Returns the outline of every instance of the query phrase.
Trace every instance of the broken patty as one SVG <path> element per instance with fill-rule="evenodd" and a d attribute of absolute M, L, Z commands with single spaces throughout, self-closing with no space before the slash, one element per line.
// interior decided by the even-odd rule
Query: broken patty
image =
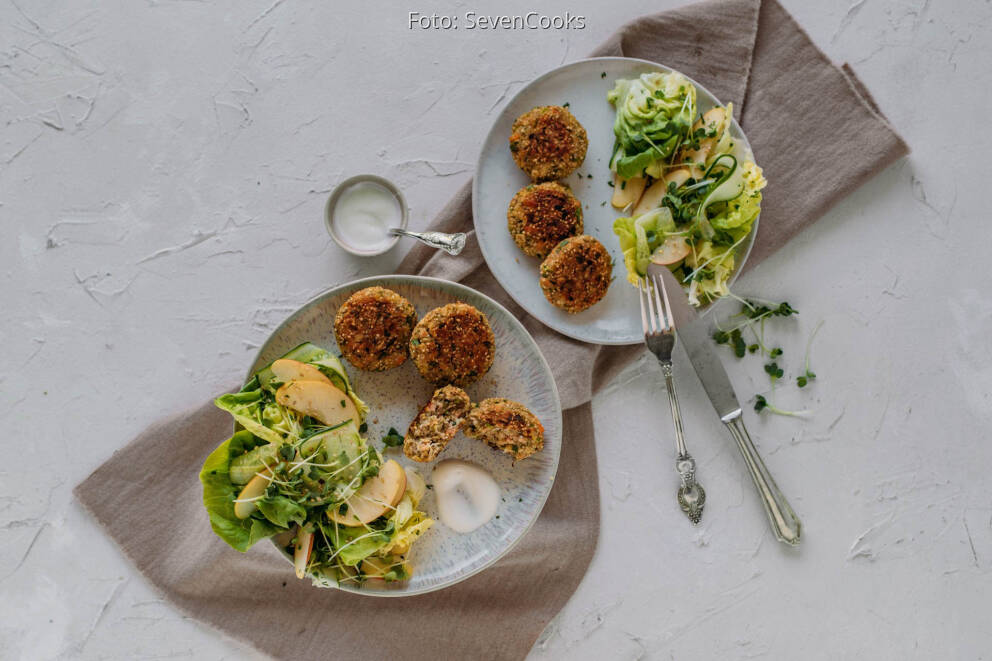
<path fill-rule="evenodd" d="M 465 391 L 457 387 L 449 385 L 436 390 L 431 399 L 421 410 L 411 423 L 406 433 L 403 446 L 405 455 L 414 461 L 423 462 L 433 461 L 452 439 L 458 430 L 470 408 L 470 400 Z"/>
<path fill-rule="evenodd" d="M 488 398 L 472 408 L 467 417 L 463 429 L 464 433 L 510 455 L 516 460 L 523 459 L 543 449 L 544 439 L 544 429 L 537 417 L 521 403 L 502 398 Z"/>

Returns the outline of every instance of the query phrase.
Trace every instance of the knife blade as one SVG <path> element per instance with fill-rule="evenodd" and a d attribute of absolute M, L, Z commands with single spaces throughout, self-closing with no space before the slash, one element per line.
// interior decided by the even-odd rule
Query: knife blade
<path fill-rule="evenodd" d="M 689 357 L 690 361 L 719 417 L 725 422 L 741 415 L 742 410 L 729 378 L 716 351 L 706 320 L 700 317 L 690 303 L 683 291 L 683 287 L 669 269 L 652 263 L 649 267 L 649 274 L 664 278 L 666 288 L 670 294 L 671 311 L 674 318 L 677 338 L 681 342 Z"/>

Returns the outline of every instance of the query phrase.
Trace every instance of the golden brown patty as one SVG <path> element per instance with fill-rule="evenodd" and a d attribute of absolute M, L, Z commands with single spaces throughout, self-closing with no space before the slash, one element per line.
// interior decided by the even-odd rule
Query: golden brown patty
<path fill-rule="evenodd" d="M 363 370 L 380 371 L 398 367 L 406 360 L 410 335 L 417 321 L 416 311 L 406 299 L 391 290 L 380 287 L 370 287 L 354 293 L 338 310 L 334 323 L 335 337 L 343 356 L 356 367 Z"/>
<path fill-rule="evenodd" d="M 450 384 L 464 386 L 477 380 L 489 370 L 493 362 L 495 342 L 494 335 L 485 315 L 472 306 L 464 303 L 453 303 L 432 310 L 415 326 L 410 343 L 410 354 L 414 363 L 424 378 L 435 384 Z"/>
<path fill-rule="evenodd" d="M 424 406 L 410 425 L 405 436 L 403 448 L 407 457 L 419 462 L 433 461 L 452 439 L 463 422 L 471 404 L 469 397 L 462 389 L 449 385 L 435 391 L 430 401 Z"/>
<path fill-rule="evenodd" d="M 544 429 L 539 420 L 522 404 L 504 398 L 491 398 L 482 401 L 471 409 L 466 419 L 463 430 L 466 435 L 483 441 L 492 447 L 511 455 L 517 460 L 525 458 L 541 450 L 544 442 Z"/>
<path fill-rule="evenodd" d="M 548 301 L 554 305 L 570 313 L 576 313 L 588 308 L 603 298 L 607 292 L 612 276 L 612 261 L 605 247 L 594 237 L 587 235 L 568 238 L 555 247 L 540 266 L 540 285 Z"/>
<path fill-rule="evenodd" d="M 509 142 L 512 155 L 518 166 L 533 179 L 540 181 L 562 179 L 575 171 L 584 160 L 588 145 L 588 138 L 585 129 L 567 109 L 561 106 L 545 106 L 534 108 L 517 118 L 513 125 Z"/>
<path fill-rule="evenodd" d="M 569 188 L 556 182 L 546 182 L 526 186 L 516 193 L 510 203 L 507 214 L 509 231 L 514 240 L 525 254 L 544 259 L 556 245 L 566 238 L 583 233 L 582 207 Z"/>

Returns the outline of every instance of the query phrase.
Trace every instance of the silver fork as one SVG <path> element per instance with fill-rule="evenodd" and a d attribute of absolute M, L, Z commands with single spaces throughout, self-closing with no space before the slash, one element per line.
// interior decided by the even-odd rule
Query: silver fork
<path fill-rule="evenodd" d="M 653 276 L 638 279 L 642 322 L 646 347 L 658 358 L 665 380 L 675 429 L 677 454 L 676 469 L 682 481 L 677 496 L 680 507 L 694 525 L 699 523 L 705 502 L 705 491 L 695 480 L 695 461 L 688 452 L 685 444 L 679 405 L 673 377 L 672 352 L 676 342 L 676 337 L 671 307 L 663 279 Z"/>

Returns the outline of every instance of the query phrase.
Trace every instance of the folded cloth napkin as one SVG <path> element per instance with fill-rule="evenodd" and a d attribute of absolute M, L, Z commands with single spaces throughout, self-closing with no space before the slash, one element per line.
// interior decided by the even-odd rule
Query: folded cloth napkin
<path fill-rule="evenodd" d="M 558 335 L 527 315 L 502 291 L 485 265 L 473 236 L 458 259 L 418 246 L 404 261 L 399 271 L 459 280 L 496 298 L 524 322 L 552 366 L 565 410 L 563 446 L 558 478 L 540 519 L 511 554 L 491 568 L 442 592 L 402 599 L 378 599 L 316 588 L 294 578 L 287 563 L 269 546 L 261 543 L 245 555 L 233 551 L 211 533 L 201 502 L 197 473 L 205 456 L 230 433 L 230 418 L 210 405 L 152 427 L 116 454 L 74 490 L 78 498 L 153 585 L 184 612 L 274 657 L 292 659 L 334 656 L 348 659 L 521 658 L 580 583 L 595 549 L 599 525 L 599 496 L 590 397 L 642 348 L 590 346 Z M 713 0 L 635 20 L 613 35 L 594 55 L 622 55 L 665 63 L 699 81 L 724 102 L 733 102 L 767 180 L 759 234 L 748 264 L 752 267 L 822 215 L 833 204 L 908 151 L 850 70 L 834 67 L 775 0 Z M 464 187 L 433 222 L 435 229 L 472 232 L 470 187 Z"/>

